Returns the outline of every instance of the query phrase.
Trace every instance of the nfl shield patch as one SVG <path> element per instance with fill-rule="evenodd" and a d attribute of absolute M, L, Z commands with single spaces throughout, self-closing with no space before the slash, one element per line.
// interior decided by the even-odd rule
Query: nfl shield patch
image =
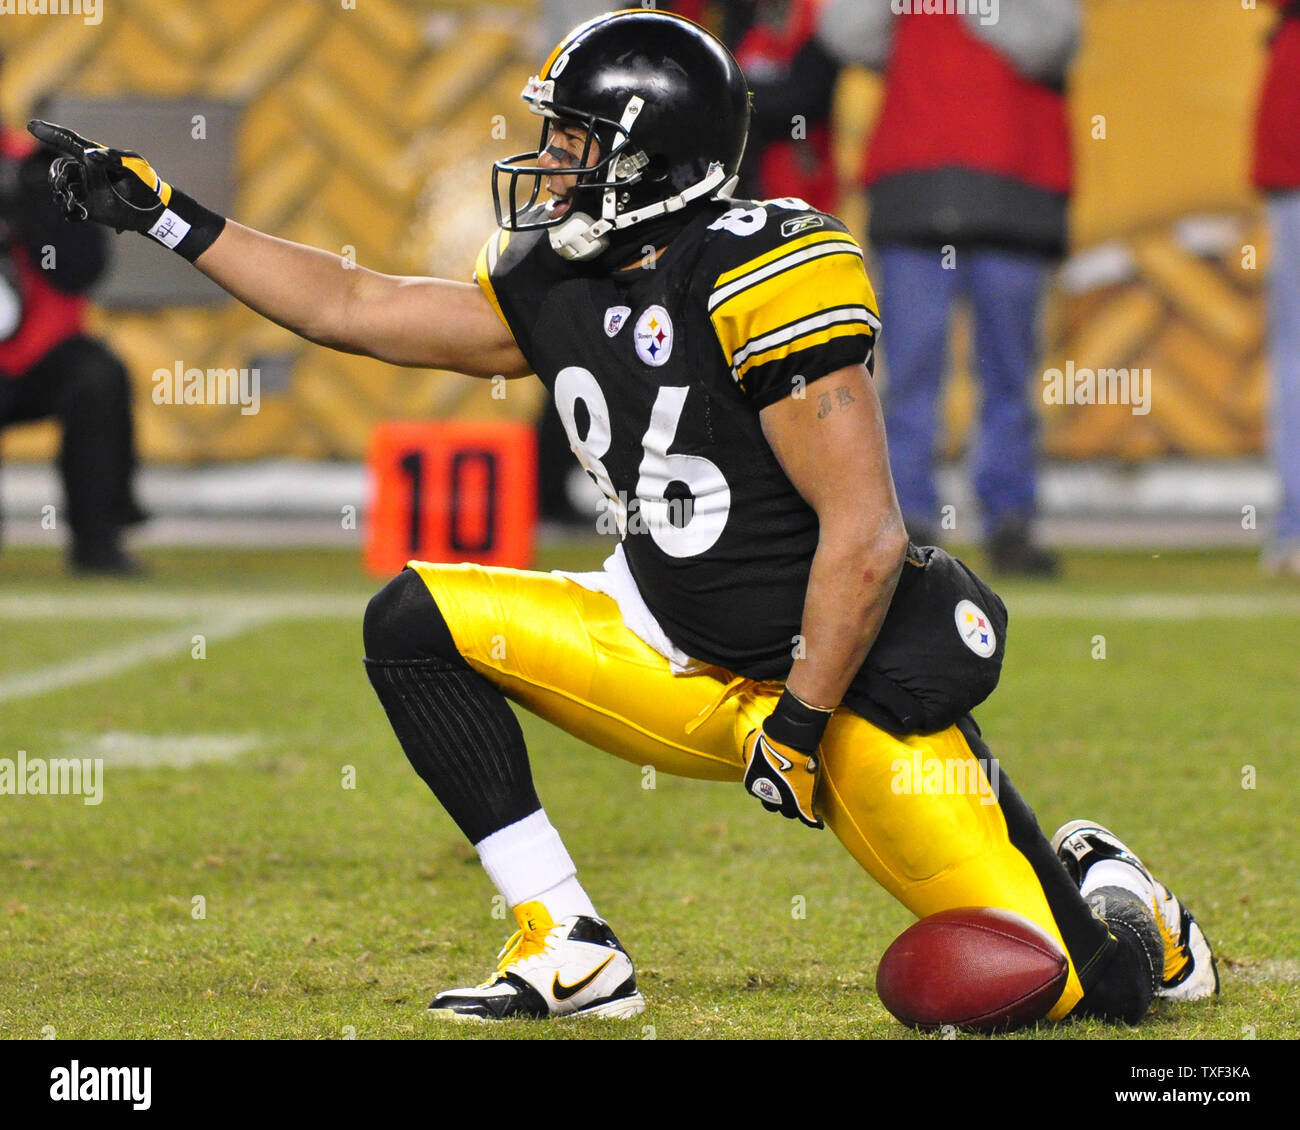
<path fill-rule="evenodd" d="M 631 308 L 627 306 L 613 306 L 606 310 L 605 314 L 604 327 L 607 336 L 611 338 L 617 335 L 624 325 L 631 312 Z"/>

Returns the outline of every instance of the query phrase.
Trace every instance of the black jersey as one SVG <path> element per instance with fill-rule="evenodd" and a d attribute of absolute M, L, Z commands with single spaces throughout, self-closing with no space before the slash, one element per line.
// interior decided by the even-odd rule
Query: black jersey
<path fill-rule="evenodd" d="M 647 605 L 673 642 L 690 656 L 756 678 L 783 678 L 794 659 L 810 565 L 818 539 L 818 520 L 784 474 L 760 428 L 759 410 L 787 395 L 816 395 L 810 385 L 838 368 L 869 360 L 879 322 L 860 249 L 839 221 L 796 200 L 712 206 L 688 224 L 652 264 L 614 273 L 565 262 L 550 248 L 545 232 L 493 236 L 480 259 L 477 280 L 494 300 L 526 359 L 553 395 L 575 454 L 611 502 L 631 573 Z"/>
<path fill-rule="evenodd" d="M 731 201 L 707 206 L 677 234 L 653 263 L 615 272 L 563 260 L 550 248 L 545 231 L 494 234 L 479 256 L 475 278 L 502 317 L 527 361 L 552 393 L 576 456 L 610 501 L 632 576 L 645 603 L 674 644 L 691 657 L 754 679 L 785 679 L 799 649 L 803 605 L 818 537 L 818 517 L 789 482 L 760 428 L 759 412 L 786 396 L 820 396 L 816 381 L 846 366 L 871 362 L 880 324 L 861 249 L 840 221 L 792 198 L 765 202 Z M 878 724 L 900 731 L 932 727 L 948 710 L 946 694 L 907 684 L 910 672 L 931 669 L 938 657 L 925 640 L 936 617 L 918 621 L 915 608 L 896 607 L 920 582 L 966 576 L 945 554 L 942 568 L 907 570 L 868 663 L 857 674 L 844 701 Z M 948 624 L 942 679 L 951 682 L 976 658 L 954 630 L 952 602 L 945 597 L 926 606 Z M 930 710 L 926 698 L 945 698 L 943 711 Z M 975 703 L 964 700 L 955 718 Z"/>

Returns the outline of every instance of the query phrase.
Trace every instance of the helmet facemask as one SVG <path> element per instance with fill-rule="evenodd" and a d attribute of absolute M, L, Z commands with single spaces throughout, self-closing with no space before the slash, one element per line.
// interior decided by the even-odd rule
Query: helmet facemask
<path fill-rule="evenodd" d="M 521 94 L 533 112 L 545 117 L 538 149 L 493 163 L 493 196 L 498 225 L 509 232 L 548 229 L 551 247 L 566 260 L 585 261 L 596 258 L 610 246 L 610 233 L 683 208 L 694 199 L 716 192 L 726 178 L 721 164 L 710 165 L 707 175 L 698 183 L 665 199 L 652 188 L 659 181 L 652 158 L 635 144 L 634 124 L 645 104 L 640 95 L 629 95 L 619 121 L 554 104 L 554 82 L 533 76 Z M 587 131 L 582 156 L 572 171 L 536 164 L 547 148 L 550 131 L 554 122 L 562 122 Z M 575 176 L 567 210 L 558 216 L 521 217 L 535 207 L 546 177 Z M 525 184 L 526 200 L 521 204 L 520 179 L 532 177 L 531 188 Z M 599 145 L 598 159 L 589 165 L 593 142 Z M 503 200 L 502 177 L 510 177 Z M 639 202 L 636 197 L 648 198 L 648 203 Z"/>

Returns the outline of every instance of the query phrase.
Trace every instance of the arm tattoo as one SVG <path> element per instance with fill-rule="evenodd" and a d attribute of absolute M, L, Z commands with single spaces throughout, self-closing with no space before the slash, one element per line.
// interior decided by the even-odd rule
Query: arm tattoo
<path fill-rule="evenodd" d="M 836 407 L 845 407 L 857 401 L 847 386 L 840 386 L 829 392 L 819 393 L 819 403 L 817 415 L 819 419 L 824 418 Z"/>

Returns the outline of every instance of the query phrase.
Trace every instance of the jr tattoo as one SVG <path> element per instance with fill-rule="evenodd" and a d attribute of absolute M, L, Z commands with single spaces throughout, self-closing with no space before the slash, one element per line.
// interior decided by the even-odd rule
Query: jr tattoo
<path fill-rule="evenodd" d="M 850 389 L 846 386 L 839 386 L 831 391 L 819 394 L 819 403 L 817 415 L 819 419 L 824 418 L 836 407 L 845 407 L 856 402 L 856 398 L 852 396 Z"/>

